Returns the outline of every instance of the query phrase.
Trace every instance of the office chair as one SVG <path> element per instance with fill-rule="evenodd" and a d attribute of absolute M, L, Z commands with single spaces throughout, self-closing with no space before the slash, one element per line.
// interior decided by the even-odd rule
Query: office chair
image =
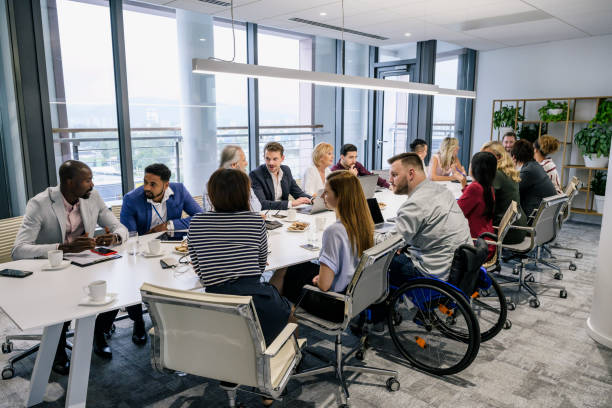
<path fill-rule="evenodd" d="M 389 376 L 386 383 L 388 391 L 396 391 L 401 386 L 397 380 L 399 374 L 395 371 L 358 365 L 346 365 L 347 360 L 361 348 L 360 344 L 343 356 L 342 347 L 342 335 L 352 319 L 373 304 L 384 300 L 388 293 L 388 268 L 396 250 L 402 246 L 403 241 L 401 236 L 395 236 L 365 251 L 362 256 L 351 281 L 348 286 L 345 294 L 330 292 L 324 292 L 314 286 L 308 285 L 304 286 L 302 297 L 296 305 L 294 314 L 300 324 L 330 335 L 335 336 L 335 360 L 318 367 L 304 370 L 293 375 L 293 378 L 301 378 L 326 373 L 334 373 L 341 386 L 343 404 L 347 407 L 350 398 L 344 372 L 349 371 Z M 344 315 L 342 322 L 333 322 L 310 313 L 302 307 L 301 302 L 307 296 L 312 296 L 316 298 L 334 300 L 344 305 Z M 316 353 L 308 351 L 313 355 L 319 357 Z"/>
<path fill-rule="evenodd" d="M 517 283 L 519 290 L 524 289 L 533 296 L 529 301 L 530 306 L 536 308 L 540 306 L 537 293 L 530 284 L 538 285 L 549 288 L 560 289 L 559 295 L 562 299 L 567 297 L 567 292 L 565 288 L 561 286 L 539 283 L 535 283 L 535 279 L 532 273 L 524 274 L 524 267 L 526 263 L 541 264 L 547 266 L 556 271 L 555 276 L 556 279 L 562 279 L 562 274 L 559 266 L 542 257 L 541 253 L 543 246 L 555 240 L 559 228 L 558 218 L 560 210 L 568 202 L 568 198 L 565 194 L 561 194 L 545 198 L 541 201 L 530 227 L 512 226 L 509 228 L 525 230 L 528 233 L 523 242 L 516 244 L 502 244 L 503 249 L 509 251 L 512 255 L 509 260 L 517 258 L 520 262 L 513 267 L 519 278 L 507 277 L 503 278 Z"/>
<path fill-rule="evenodd" d="M 252 388 L 248 391 L 278 400 L 301 357 L 300 347 L 295 336 L 296 324 L 289 323 L 270 345 L 266 346 L 255 308 L 250 296 L 225 295 L 170 289 L 144 283 L 141 287 L 142 302 L 147 305 L 153 324 L 151 331 L 152 365 L 158 372 L 169 373 L 177 371 L 235 384 L 231 386 L 222 385 L 228 396 L 231 408 L 235 406 L 236 393 L 240 385 Z"/>
<path fill-rule="evenodd" d="M 559 215 L 559 229 L 561 229 L 563 225 L 569 218 L 571 214 L 571 209 L 573 200 L 579 193 L 582 182 L 577 177 L 573 177 L 566 187 L 565 193 L 568 198 L 568 201 L 562 208 Z M 576 270 L 576 266 L 571 259 L 566 259 L 556 258 L 551 250 L 556 249 L 573 252 L 576 259 L 580 259 L 584 256 L 578 249 L 561 246 L 555 241 L 544 247 L 546 252 L 549 253 L 552 262 L 559 263 L 569 263 L 569 270 Z"/>

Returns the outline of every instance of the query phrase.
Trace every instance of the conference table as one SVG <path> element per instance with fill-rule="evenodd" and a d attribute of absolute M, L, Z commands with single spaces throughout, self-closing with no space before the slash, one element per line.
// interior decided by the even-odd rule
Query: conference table
<path fill-rule="evenodd" d="M 170 288 L 188 290 L 203 290 L 195 273 L 190 266 L 183 266 L 181 272 L 173 269 L 162 269 L 158 257 L 145 257 L 140 254 L 133 255 L 128 251 L 127 243 L 115 248 L 122 257 L 86 267 L 71 265 L 65 269 L 53 271 L 42 271 L 48 260 L 22 260 L 0 264 L 0 269 L 8 268 L 32 271 L 32 275 L 22 279 L 0 277 L 0 306 L 19 329 L 24 331 L 43 328 L 43 335 L 31 378 L 27 406 L 32 406 L 42 402 L 48 382 L 60 334 L 65 321 L 76 320 L 65 407 L 85 407 L 89 375 L 95 318 L 100 313 L 141 303 L 140 287 L 144 282 Z M 287 230 L 288 222 L 283 222 L 283 226 L 268 233 L 269 256 L 267 270 L 273 270 L 317 259 L 319 252 L 302 248 L 308 240 L 320 242 L 322 231 L 317 231 L 313 237 L 309 231 L 293 232 Z M 79 306 L 80 300 L 85 297 L 84 287 L 95 280 L 106 280 L 109 293 L 117 294 L 115 301 L 104 306 Z M 375 193 L 379 203 L 387 204 L 382 211 L 385 219 L 393 218 L 406 197 L 394 195 L 390 190 Z M 325 218 L 327 226 L 336 221 L 334 212 L 328 211 L 312 215 L 297 213 L 297 220 L 310 223 L 309 228 L 316 228 L 315 221 L 318 217 Z M 162 252 L 177 259 L 182 256 L 174 253 L 174 244 L 162 244 Z M 156 238 L 158 233 L 139 237 L 139 247 L 144 250 L 148 240 Z M 460 194 L 460 186 L 454 183 L 443 182 L 457 198 Z M 267 219 L 275 219 L 274 215 L 285 215 L 287 211 L 274 211 L 268 212 Z"/>

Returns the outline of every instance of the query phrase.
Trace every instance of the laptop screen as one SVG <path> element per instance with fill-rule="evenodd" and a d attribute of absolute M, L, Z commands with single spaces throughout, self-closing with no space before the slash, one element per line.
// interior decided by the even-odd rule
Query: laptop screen
<path fill-rule="evenodd" d="M 384 223 L 384 219 L 378 203 L 376 198 L 368 198 L 367 201 L 371 216 L 375 225 L 376 224 Z"/>

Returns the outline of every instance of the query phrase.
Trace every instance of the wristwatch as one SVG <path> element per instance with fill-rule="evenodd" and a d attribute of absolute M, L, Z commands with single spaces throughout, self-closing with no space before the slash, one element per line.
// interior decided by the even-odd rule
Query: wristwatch
<path fill-rule="evenodd" d="M 174 230 L 174 226 L 172 220 L 170 220 L 166 222 L 166 227 L 168 231 L 170 231 Z"/>

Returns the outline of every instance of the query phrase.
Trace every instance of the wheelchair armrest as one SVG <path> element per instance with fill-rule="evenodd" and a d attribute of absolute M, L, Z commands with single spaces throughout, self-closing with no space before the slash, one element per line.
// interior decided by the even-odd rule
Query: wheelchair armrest
<path fill-rule="evenodd" d="M 495 234 L 488 232 L 483 232 L 485 233 L 480 234 L 478 238 L 484 238 L 482 239 L 489 238 L 495 241 L 494 244 L 495 245 L 497 244 L 498 236 Z"/>
<path fill-rule="evenodd" d="M 294 333 L 297 328 L 297 324 L 293 323 L 288 323 L 285 327 L 277 336 L 272 343 L 268 346 L 264 352 L 265 356 L 275 357 L 281 349 L 292 337 L 295 339 Z"/>

